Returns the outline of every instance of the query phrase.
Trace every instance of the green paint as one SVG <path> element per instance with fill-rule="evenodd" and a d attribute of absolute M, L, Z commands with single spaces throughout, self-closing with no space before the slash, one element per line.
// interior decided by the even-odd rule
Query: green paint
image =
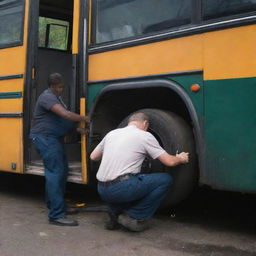
<path fill-rule="evenodd" d="M 157 77 L 159 78 L 172 80 L 179 84 L 188 94 L 196 110 L 201 125 L 205 147 L 205 169 L 201 171 L 201 175 L 200 179 L 201 183 L 210 185 L 215 188 L 239 191 L 256 191 L 256 116 L 256 78 L 227 79 L 203 81 L 201 73 L 196 75 L 188 75 L 168 77 Z M 88 107 L 90 108 L 95 98 L 103 88 L 110 83 L 99 83 L 89 85 L 89 92 Z M 190 90 L 190 86 L 194 83 L 201 85 L 201 90 L 195 93 Z"/>
<path fill-rule="evenodd" d="M 93 104 L 97 96 L 101 90 L 102 89 L 108 84 L 104 83 L 100 83 L 98 84 L 94 84 L 88 85 L 88 92 L 87 107 L 88 111 L 90 111 Z"/>
<path fill-rule="evenodd" d="M 199 116 L 203 116 L 203 109 L 202 105 L 203 99 L 203 85 L 202 74 L 197 74 L 199 75 L 187 75 L 179 76 L 167 77 L 161 76 L 163 77 L 157 77 L 158 80 L 159 79 L 165 79 L 172 80 L 177 83 L 181 85 L 191 98 L 192 101 L 194 105 Z M 97 96 L 104 87 L 115 82 L 112 81 L 110 82 L 89 84 L 88 89 L 88 106 L 87 104 L 88 110 L 90 110 Z M 202 85 L 202 89 L 198 92 L 194 93 L 195 92 L 191 92 L 190 87 L 193 83 L 197 83 L 201 85 Z M 156 79 L 157 78 L 152 78 L 152 79 Z M 142 81 L 141 78 L 140 81 Z"/>
<path fill-rule="evenodd" d="M 229 79 L 223 80 L 205 81 L 205 135 L 206 157 L 206 167 L 201 178 L 203 182 L 208 184 L 214 187 L 237 191 L 256 191 L 256 132 L 256 117 L 255 113 L 256 107 L 256 78 L 245 78 L 241 79 Z"/>
<path fill-rule="evenodd" d="M 21 98 L 22 96 L 22 92 L 18 91 L 16 92 L 4 92 L 0 93 L 0 99 L 8 99 L 17 98 Z"/>
<path fill-rule="evenodd" d="M 202 76 L 202 74 L 197 74 L 199 75 L 190 75 L 178 76 L 170 77 L 168 78 L 178 83 L 186 92 L 189 96 L 191 100 L 192 101 L 198 115 L 198 116 L 200 120 L 203 116 L 204 111 L 203 110 L 203 104 L 204 88 L 204 84 Z M 200 89 L 198 92 L 192 92 L 190 88 L 192 84 L 199 84 L 201 88 Z"/>

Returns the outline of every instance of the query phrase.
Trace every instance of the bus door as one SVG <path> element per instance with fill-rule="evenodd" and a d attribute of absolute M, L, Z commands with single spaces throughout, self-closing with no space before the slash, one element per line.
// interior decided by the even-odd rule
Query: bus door
<path fill-rule="evenodd" d="M 77 80 L 79 84 L 80 106 L 80 115 L 86 115 L 86 106 L 87 86 L 88 74 L 87 70 L 88 68 L 87 61 L 88 63 L 87 54 L 87 47 L 89 38 L 88 27 L 88 22 L 90 1 L 88 0 L 85 1 L 81 0 L 74 0 L 73 29 L 73 42 L 72 47 L 73 59 L 73 63 L 77 63 L 77 71 L 79 75 Z M 82 181 L 84 184 L 88 183 L 87 156 L 87 150 L 86 135 L 81 135 L 81 159 Z"/>
<path fill-rule="evenodd" d="M 30 107 L 31 117 L 38 96 L 48 87 L 47 78 L 51 73 L 60 73 L 63 77 L 66 85 L 62 97 L 68 109 L 74 112 L 85 114 L 85 102 L 86 68 L 86 56 L 83 43 L 87 41 L 87 33 L 84 33 L 84 23 L 86 23 L 84 16 L 86 5 L 85 0 L 62 0 L 58 1 L 38 0 L 38 42 L 36 52 L 35 84 L 31 89 L 31 100 Z M 87 183 L 86 145 L 86 137 L 72 132 L 65 137 L 65 147 L 68 157 L 70 170 L 68 180 L 77 183 Z M 43 174 L 43 167 L 41 159 L 32 144 L 29 160 L 29 165 L 27 173 L 36 174 Z"/>
<path fill-rule="evenodd" d="M 27 36 L 28 22 L 29 0 L 5 0 L 0 2 L 0 170 L 19 173 L 22 173 L 24 168 L 23 159 L 23 110 L 24 88 L 24 84 L 26 65 Z"/>

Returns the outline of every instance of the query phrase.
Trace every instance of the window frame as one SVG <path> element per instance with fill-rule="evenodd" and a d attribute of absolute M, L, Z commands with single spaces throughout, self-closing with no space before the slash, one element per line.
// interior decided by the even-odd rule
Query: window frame
<path fill-rule="evenodd" d="M 252 24 L 256 24 L 256 11 L 248 13 L 244 13 L 237 15 L 232 15 L 223 17 L 216 19 L 203 20 L 202 7 L 202 0 L 192 0 L 192 7 L 191 24 L 185 25 L 179 27 L 171 28 L 167 30 L 139 36 L 126 38 L 113 41 L 96 44 L 91 41 L 88 50 L 89 54 L 98 53 L 118 49 L 140 45 L 150 43 L 176 38 L 217 30 Z M 96 19 L 92 18 L 91 23 L 91 38 L 95 38 L 96 26 Z M 96 13 L 97 9 L 95 3 L 92 3 L 92 13 L 91 17 L 96 17 Z"/>
<path fill-rule="evenodd" d="M 1 44 L 0 42 L 0 49 L 14 47 L 18 46 L 22 46 L 24 42 L 24 32 L 25 16 L 26 0 L 21 0 L 22 11 L 21 12 L 22 18 L 21 25 L 21 29 L 20 36 L 19 40 L 14 41 L 7 43 Z M 7 7 L 10 5 L 5 6 Z"/>

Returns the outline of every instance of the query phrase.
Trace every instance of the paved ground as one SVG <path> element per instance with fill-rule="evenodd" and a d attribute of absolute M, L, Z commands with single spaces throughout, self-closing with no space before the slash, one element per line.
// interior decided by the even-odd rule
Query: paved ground
<path fill-rule="evenodd" d="M 254 218 L 255 214 L 254 206 L 256 197 L 224 192 L 219 192 L 206 189 L 200 189 L 185 203 L 174 209 L 156 215 L 152 222 L 152 228 L 142 233 L 133 233 L 122 230 L 114 231 L 107 231 L 102 228 L 105 217 L 105 212 L 82 212 L 76 216 L 80 223 L 80 227 L 60 227 L 47 224 L 45 204 L 43 202 L 43 178 L 29 176 L 24 178 L 0 173 L 0 256 L 89 256 L 131 256 L 135 255 L 146 256 L 222 256 L 256 256 L 256 231 Z M 99 207 L 104 206 L 95 195 L 91 195 L 81 186 L 68 186 L 68 196 L 72 202 L 83 202 Z"/>

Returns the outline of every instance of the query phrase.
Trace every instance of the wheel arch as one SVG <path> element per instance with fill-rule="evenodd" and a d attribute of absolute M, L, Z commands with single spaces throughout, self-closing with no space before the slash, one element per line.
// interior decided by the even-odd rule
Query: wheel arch
<path fill-rule="evenodd" d="M 203 164 L 203 144 L 201 126 L 194 105 L 186 91 L 177 83 L 170 80 L 158 79 L 147 81 L 137 81 L 114 83 L 108 85 L 99 92 L 90 111 L 91 123 L 89 144 L 93 147 L 99 142 L 108 131 L 115 129 L 124 118 L 132 112 L 136 111 L 143 108 L 154 108 L 166 110 L 174 112 L 178 114 L 184 118 L 192 128 L 195 140 L 196 150 L 198 156 L 199 170 L 202 170 Z M 143 96 L 147 98 L 140 101 Z M 159 95 L 161 99 L 156 99 Z M 176 103 L 179 106 L 175 106 Z"/>

